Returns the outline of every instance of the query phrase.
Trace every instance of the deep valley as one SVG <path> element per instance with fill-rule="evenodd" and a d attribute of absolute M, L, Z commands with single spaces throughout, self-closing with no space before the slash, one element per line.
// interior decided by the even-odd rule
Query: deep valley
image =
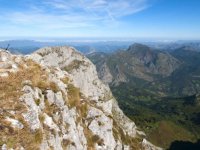
<path fill-rule="evenodd" d="M 200 99 L 199 95 L 200 87 L 200 79 L 199 81 L 200 73 L 200 54 L 195 48 L 184 46 L 180 48 L 169 51 L 165 51 L 153 48 L 140 44 L 134 44 L 124 51 L 119 51 L 110 54 L 102 53 L 93 53 L 88 56 L 96 65 L 99 76 L 105 83 L 109 84 L 114 95 L 118 101 L 121 108 L 129 118 L 135 121 L 138 126 L 147 133 L 148 140 L 149 140 L 156 145 L 169 149 L 171 144 L 176 141 L 185 141 L 196 142 L 200 137 Z"/>

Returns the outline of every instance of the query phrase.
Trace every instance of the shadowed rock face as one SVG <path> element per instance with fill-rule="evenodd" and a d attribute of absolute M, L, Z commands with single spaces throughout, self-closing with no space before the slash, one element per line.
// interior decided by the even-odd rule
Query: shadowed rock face
<path fill-rule="evenodd" d="M 100 150 L 115 149 L 119 150 L 124 149 L 137 149 L 157 150 L 161 149 L 146 141 L 144 133 L 138 130 L 134 122 L 127 118 L 120 109 L 108 86 L 104 85 L 98 78 L 95 66 L 84 56 L 71 47 L 49 47 L 41 49 L 30 55 L 25 56 L 13 55 L 6 51 L 0 50 L 0 65 L 0 116 L 0 144 L 1 149 L 13 148 L 16 149 L 39 149 L 43 150 L 50 149 L 60 150 L 65 149 L 75 150 L 98 149 Z"/>
<path fill-rule="evenodd" d="M 175 58 L 169 54 L 167 53 L 156 50 L 154 50 L 147 46 L 140 44 L 133 44 L 125 51 L 120 51 L 109 55 L 103 54 L 100 55 L 103 56 L 99 61 L 95 61 L 95 59 L 99 59 L 100 53 L 88 55 L 89 58 L 94 62 L 97 67 L 97 69 L 100 79 L 101 79 L 106 83 L 113 85 L 118 85 L 119 83 L 128 82 L 130 78 L 135 77 L 133 78 L 138 78 L 147 81 L 154 81 L 155 77 L 156 76 L 165 77 L 169 76 L 179 67 L 181 63 Z"/>
<path fill-rule="evenodd" d="M 138 43 L 132 45 L 128 48 L 127 52 L 131 55 L 132 55 L 136 58 L 138 59 L 143 63 L 147 65 L 147 64 L 155 61 L 156 57 L 156 52 L 153 52 L 150 47 L 140 44 L 136 44 Z"/>
<path fill-rule="evenodd" d="M 180 63 L 179 61 L 169 54 L 167 53 L 156 50 L 152 50 L 150 47 L 140 44 L 135 44 L 131 46 L 130 46 L 128 50 L 126 52 L 131 56 L 132 56 L 133 61 L 132 61 L 131 65 L 135 65 L 138 69 L 138 70 L 142 70 L 143 67 L 144 73 L 145 74 L 160 75 L 164 77 L 168 76 L 175 70 L 179 67 Z M 138 62 L 138 64 L 134 64 L 137 62 Z M 136 73 L 138 71 L 136 70 L 135 70 Z"/>

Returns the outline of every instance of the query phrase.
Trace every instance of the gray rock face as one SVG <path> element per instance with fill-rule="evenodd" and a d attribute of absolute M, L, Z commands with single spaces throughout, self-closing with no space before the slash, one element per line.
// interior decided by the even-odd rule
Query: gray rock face
<path fill-rule="evenodd" d="M 17 56 L 17 58 L 15 55 L 11 55 L 10 52 L 0 49 L 0 70 L 1 68 L 0 73 L 0 78 L 1 76 L 4 77 L 8 76 L 8 73 L 17 71 L 18 66 L 21 59 L 21 56 Z"/>
<path fill-rule="evenodd" d="M 98 70 L 99 74 L 99 78 L 103 80 L 102 81 L 106 84 L 108 84 L 112 82 L 113 81 L 113 77 L 111 73 L 109 68 L 105 62 L 104 64 L 99 67 L 99 72 Z"/>
<path fill-rule="evenodd" d="M 19 71 L 23 72 L 23 69 L 32 69 L 29 73 L 27 81 L 21 81 L 22 85 L 21 94 L 19 100 L 24 106 L 26 108 L 20 116 L 15 116 L 16 112 L 9 114 L 13 117 L 20 117 L 24 128 L 20 128 L 20 132 L 31 132 L 37 140 L 35 146 L 42 150 L 51 149 L 60 150 L 65 149 L 76 150 L 97 149 L 101 150 L 128 149 L 133 149 L 137 145 L 139 149 L 145 149 L 142 140 L 138 141 L 134 144 L 125 142 L 140 136 L 135 123 L 126 117 L 120 109 L 108 86 L 104 85 L 98 78 L 95 66 L 84 56 L 77 52 L 74 48 L 68 47 L 47 47 L 39 50 L 31 55 L 20 57 L 21 61 L 23 61 L 23 67 L 19 68 L 16 73 Z M 153 150 L 161 149 L 145 141 L 146 147 L 150 146 Z M 27 149 L 30 144 L 26 145 L 26 141 L 23 148 Z M 37 74 L 32 75 L 32 72 L 37 72 Z M 22 145 L 22 143 L 16 143 L 16 145 Z M 10 53 L 9 57 L 13 57 Z M 6 148 L 5 144 L 2 148 Z M 29 133 L 27 136 L 31 136 Z"/>
<path fill-rule="evenodd" d="M 109 55 L 105 55 L 100 62 L 94 60 L 101 56 L 100 55 L 99 53 L 88 55 L 89 58 L 94 62 L 97 67 L 98 74 L 100 79 L 104 82 L 110 85 L 119 85 L 119 83 L 124 83 L 129 82 L 129 79 L 136 78 L 137 81 L 137 79 L 141 79 L 147 81 L 151 81 L 156 80 L 155 76 L 166 77 L 170 76 L 180 65 L 181 63 L 176 58 L 169 54 L 165 52 L 154 50 L 147 46 L 139 44 L 133 44 L 125 51 L 119 51 L 115 53 Z"/>
<path fill-rule="evenodd" d="M 19 121 L 8 117 L 5 119 L 12 124 L 10 125 L 15 128 L 22 129 L 24 128 L 23 124 Z"/>
<path fill-rule="evenodd" d="M 4 143 L 1 149 L 3 150 L 7 150 L 7 145 L 5 144 Z"/>

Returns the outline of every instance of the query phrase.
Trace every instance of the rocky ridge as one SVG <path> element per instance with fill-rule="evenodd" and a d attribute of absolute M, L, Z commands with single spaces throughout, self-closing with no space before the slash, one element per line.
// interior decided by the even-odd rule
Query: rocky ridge
<path fill-rule="evenodd" d="M 0 146 L 2 150 L 11 149 L 39 149 L 43 150 L 50 149 L 60 150 L 64 149 L 77 150 L 93 149 L 106 150 L 136 149 L 153 150 L 157 150 L 161 149 L 146 141 L 144 133 L 138 130 L 135 124 L 123 114 L 119 107 L 108 86 L 104 85 L 98 78 L 95 66 L 84 56 L 71 47 L 47 47 L 41 49 L 30 55 L 23 56 L 19 55 L 14 55 L 4 50 L 0 50 L 0 127 Z"/>
<path fill-rule="evenodd" d="M 151 82 L 157 79 L 158 76 L 162 78 L 163 77 L 167 77 L 171 75 L 180 65 L 181 64 L 179 60 L 175 58 L 171 55 L 169 53 L 153 49 L 145 45 L 135 43 L 135 44 L 131 45 L 126 51 L 120 51 L 113 53 L 109 55 L 108 54 L 104 54 L 94 53 L 87 56 L 93 61 L 93 62 L 97 67 L 98 74 L 100 79 L 105 83 L 112 85 L 117 86 L 121 83 L 127 83 L 132 78 L 140 79 L 146 81 Z M 100 61 L 96 61 L 97 58 Z"/>

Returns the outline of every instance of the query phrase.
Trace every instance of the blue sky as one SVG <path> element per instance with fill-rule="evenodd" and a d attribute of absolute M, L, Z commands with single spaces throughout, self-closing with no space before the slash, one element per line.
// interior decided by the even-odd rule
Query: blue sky
<path fill-rule="evenodd" d="M 149 38 L 160 38 L 183 39 L 200 39 L 200 0 L 0 0 L 0 36 L 7 36 L 14 37 L 18 36 L 57 37 L 133 37 L 140 38 L 144 37 Z"/>

